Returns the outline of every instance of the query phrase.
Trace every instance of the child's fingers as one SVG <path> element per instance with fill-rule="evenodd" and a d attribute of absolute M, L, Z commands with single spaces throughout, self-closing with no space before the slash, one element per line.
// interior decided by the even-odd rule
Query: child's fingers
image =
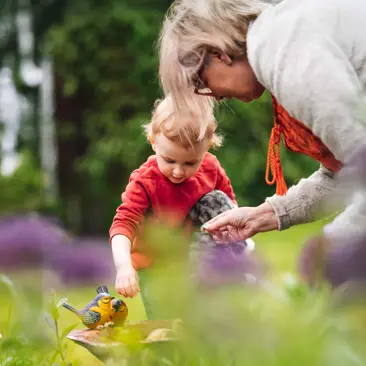
<path fill-rule="evenodd" d="M 121 295 L 128 298 L 132 292 L 131 287 L 129 281 L 129 279 L 125 277 L 121 277 L 123 278 L 117 278 L 116 281 L 116 291 Z"/>
<path fill-rule="evenodd" d="M 128 296 L 128 297 L 133 298 L 137 293 L 137 285 L 136 281 L 134 277 L 128 277 L 126 280 L 127 284 L 126 285 L 126 289 Z"/>
<path fill-rule="evenodd" d="M 132 298 L 136 296 L 139 291 L 138 281 L 137 280 L 136 276 L 132 276 L 129 281 L 130 285 L 130 295 Z"/>

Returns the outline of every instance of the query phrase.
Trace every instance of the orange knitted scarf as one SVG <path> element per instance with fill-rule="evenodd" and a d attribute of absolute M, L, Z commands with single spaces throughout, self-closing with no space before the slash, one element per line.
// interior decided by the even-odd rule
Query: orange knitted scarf
<path fill-rule="evenodd" d="M 285 144 L 288 150 L 305 154 L 315 159 L 331 171 L 338 172 L 343 164 L 335 158 L 333 154 L 323 143 L 319 138 L 312 133 L 312 131 L 301 122 L 290 116 L 288 112 L 278 103 L 276 99 L 272 96 L 274 115 L 274 126 L 271 133 L 269 144 L 265 179 L 267 184 L 272 185 L 276 182 L 276 195 L 285 195 L 287 191 L 287 187 L 281 165 L 280 156 L 280 148 L 281 136 L 283 136 Z M 272 179 L 268 178 L 272 172 Z"/>

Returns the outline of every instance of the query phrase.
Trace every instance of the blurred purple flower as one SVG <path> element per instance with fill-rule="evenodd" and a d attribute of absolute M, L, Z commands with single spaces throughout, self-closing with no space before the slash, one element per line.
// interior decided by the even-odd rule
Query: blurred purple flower
<path fill-rule="evenodd" d="M 234 284 L 242 284 L 250 282 L 263 275 L 265 268 L 264 263 L 252 252 L 248 251 L 244 242 L 225 244 L 216 244 L 212 237 L 206 234 L 199 234 L 194 245 L 192 246 L 190 255 L 191 261 L 192 271 L 199 284 L 211 287 Z"/>
<path fill-rule="evenodd" d="M 35 214 L 30 215 L 1 217 L 0 222 L 0 269 L 5 270 L 14 270 L 35 268 L 40 269 L 49 269 L 56 272 L 65 284 L 92 284 L 103 282 L 106 278 L 110 279 L 114 271 L 111 250 L 108 239 L 90 238 L 75 238 L 57 224 L 57 220 L 40 216 Z"/>
<path fill-rule="evenodd" d="M 36 267 L 40 266 L 44 263 L 47 253 L 52 252 L 55 248 L 69 244 L 72 240 L 68 233 L 47 219 L 37 215 L 29 214 L 31 215 L 3 217 L 0 220 L 0 267 L 13 269 L 22 268 Z"/>
<path fill-rule="evenodd" d="M 82 245 L 75 243 L 75 245 L 59 248 L 49 255 L 47 260 L 46 267 L 56 271 L 65 285 L 91 285 L 89 284 L 97 285 L 101 283 L 111 282 L 113 280 L 114 268 L 111 249 L 107 240 L 103 241 L 100 245 L 91 244 L 90 246 L 84 238 Z"/>
<path fill-rule="evenodd" d="M 335 288 L 348 281 L 359 280 L 366 280 L 366 238 L 359 238 L 350 236 L 349 242 L 337 243 L 332 243 L 326 242 L 322 235 L 311 239 L 306 243 L 299 257 L 299 270 L 300 274 L 305 281 L 311 285 L 316 284 L 316 273 L 322 273 L 323 278 L 327 281 Z"/>

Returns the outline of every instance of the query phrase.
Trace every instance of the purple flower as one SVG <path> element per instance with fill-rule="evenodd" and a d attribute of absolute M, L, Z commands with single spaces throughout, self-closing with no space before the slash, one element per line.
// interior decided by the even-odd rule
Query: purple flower
<path fill-rule="evenodd" d="M 242 284 L 252 280 L 258 276 L 262 276 L 265 268 L 263 263 L 254 253 L 247 250 L 244 242 L 225 244 L 227 245 L 218 244 L 209 236 L 202 234 L 197 238 L 200 238 L 200 245 L 195 244 L 191 249 L 191 264 L 193 273 L 199 283 L 208 286 L 217 286 L 233 284 Z"/>
<path fill-rule="evenodd" d="M 107 239 L 93 238 L 74 238 L 53 219 L 47 218 L 34 214 L 28 215 L 2 217 L 0 221 L 0 269 L 5 270 L 13 270 L 35 268 L 52 270 L 59 276 L 64 284 L 97 284 L 109 281 L 113 278 L 114 270 L 111 249 Z"/>
<path fill-rule="evenodd" d="M 110 283 L 113 279 L 115 272 L 113 262 L 111 249 L 107 239 L 102 245 L 88 244 L 85 240 L 83 245 L 78 244 L 57 249 L 54 253 L 50 254 L 46 264 L 46 267 L 58 273 L 64 285 L 91 285 L 89 284 L 97 285 L 101 283 Z"/>
<path fill-rule="evenodd" d="M 319 274 L 335 288 L 347 281 L 358 280 L 366 280 L 366 238 L 359 238 L 350 236 L 347 242 L 332 243 L 326 242 L 324 238 L 320 236 L 313 238 L 306 243 L 299 257 L 299 271 L 302 277 L 311 285 L 315 284 L 316 280 L 320 279 Z"/>
<path fill-rule="evenodd" d="M 58 226 L 52 223 L 52 221 L 37 215 L 31 214 L 32 215 L 2 217 L 0 220 L 0 264 L 1 268 L 8 268 L 12 269 L 21 268 L 27 268 L 41 266 L 44 262 L 47 255 L 59 246 L 64 246 L 69 244 L 73 241 L 66 231 L 62 229 Z"/>

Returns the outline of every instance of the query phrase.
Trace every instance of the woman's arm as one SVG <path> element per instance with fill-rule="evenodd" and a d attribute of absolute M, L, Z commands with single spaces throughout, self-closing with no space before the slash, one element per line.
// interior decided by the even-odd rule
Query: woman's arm
<path fill-rule="evenodd" d="M 266 12 L 253 23 L 248 36 L 248 54 L 250 62 L 260 82 L 270 91 L 292 116 L 301 121 L 311 129 L 333 153 L 336 159 L 346 164 L 352 161 L 356 155 L 366 144 L 366 132 L 365 87 L 366 63 L 357 64 L 356 54 L 366 56 L 366 48 L 356 28 L 364 25 L 347 22 L 343 18 L 347 14 L 325 2 L 319 11 L 319 5 L 314 2 L 305 2 L 287 12 L 284 6 Z M 356 198 L 351 198 L 354 192 L 336 189 L 336 181 L 324 167 L 291 189 L 285 197 L 273 197 L 268 199 L 278 216 L 281 230 L 291 225 L 312 220 L 326 197 L 333 191 L 332 200 L 339 195 L 347 194 L 349 207 L 328 226 L 329 232 L 342 234 L 351 222 L 354 229 L 366 230 L 366 225 L 360 225 L 366 218 L 366 205 L 360 204 L 366 195 L 365 188 Z M 334 24 L 336 19 L 346 25 L 346 30 Z M 357 17 L 356 22 L 361 19 Z"/>
<path fill-rule="evenodd" d="M 289 189 L 286 195 L 282 196 L 275 195 L 265 200 L 271 205 L 274 210 L 278 220 L 278 229 L 283 230 L 295 225 L 310 222 L 318 218 L 321 211 L 325 211 L 329 209 L 329 199 L 335 191 L 336 185 L 336 181 L 332 172 L 323 166 L 309 177 L 305 179 L 301 179 L 299 183 Z"/>

